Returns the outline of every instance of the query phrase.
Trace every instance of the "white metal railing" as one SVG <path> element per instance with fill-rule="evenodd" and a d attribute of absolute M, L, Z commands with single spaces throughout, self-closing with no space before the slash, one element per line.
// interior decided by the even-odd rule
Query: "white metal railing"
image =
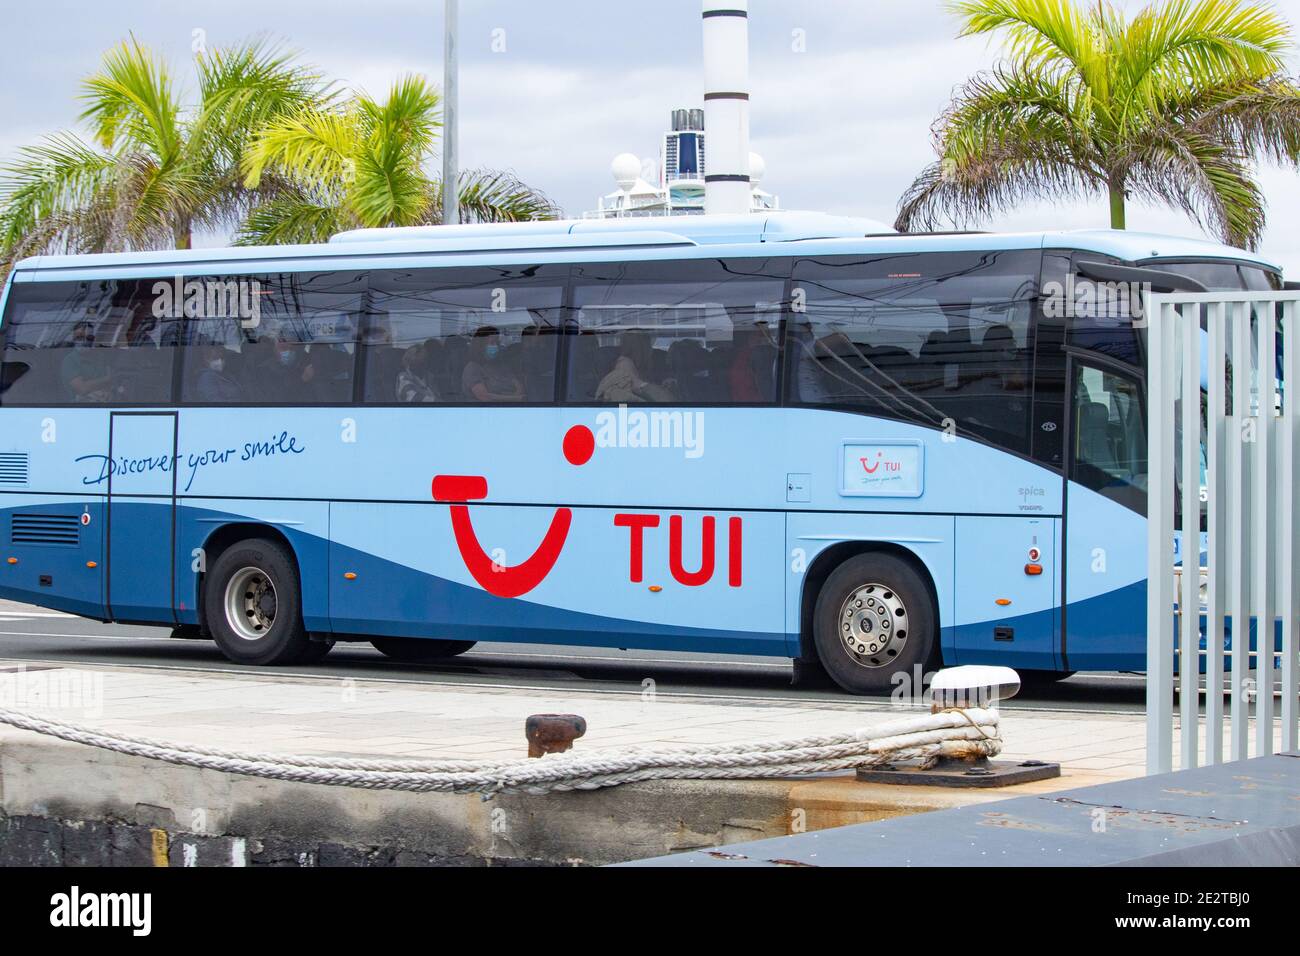
<path fill-rule="evenodd" d="M 1168 772 L 1174 765 L 1174 693 L 1175 663 L 1183 688 L 1179 695 L 1180 767 L 1186 768 L 1273 753 L 1279 737 L 1283 752 L 1300 748 L 1298 639 L 1300 628 L 1300 585 L 1294 560 L 1300 550 L 1296 483 L 1300 476 L 1300 333 L 1296 321 L 1300 292 L 1215 294 L 1152 294 L 1147 296 L 1149 456 L 1147 746 L 1148 773 Z M 1202 494 L 1205 498 L 1207 542 L 1203 575 L 1174 573 L 1175 507 L 1181 507 L 1183 561 L 1198 558 Z M 1200 423 L 1202 359 L 1207 361 L 1204 434 Z M 1285 349 L 1282 375 L 1275 369 L 1279 329 Z M 1279 662 L 1275 668 L 1275 621 L 1283 622 Z M 1203 663 L 1207 701 L 1202 725 L 1199 686 Z M 1205 448 L 1206 484 L 1201 495 L 1201 450 Z M 1254 655 L 1250 650 L 1250 621 L 1257 622 Z M 1186 492 L 1177 506 L 1174 493 L 1179 477 Z M 1223 710 L 1225 673 L 1228 678 L 1228 711 Z M 1280 680 L 1280 714 L 1273 698 Z"/>

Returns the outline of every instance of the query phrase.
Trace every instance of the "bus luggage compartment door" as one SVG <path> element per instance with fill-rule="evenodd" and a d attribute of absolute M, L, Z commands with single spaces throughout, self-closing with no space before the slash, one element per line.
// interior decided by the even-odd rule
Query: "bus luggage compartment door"
<path fill-rule="evenodd" d="M 173 578 L 173 555 L 175 543 L 176 455 L 178 413 L 145 413 L 113 412 L 110 416 L 108 499 L 107 600 L 108 618 L 120 621 L 174 623 Z"/>
<path fill-rule="evenodd" d="M 985 516 L 958 516 L 956 524 L 956 661 L 961 664 L 1001 664 L 1032 670 L 1055 670 L 1059 667 L 1060 617 L 1060 584 L 1057 561 L 1059 519 Z"/>

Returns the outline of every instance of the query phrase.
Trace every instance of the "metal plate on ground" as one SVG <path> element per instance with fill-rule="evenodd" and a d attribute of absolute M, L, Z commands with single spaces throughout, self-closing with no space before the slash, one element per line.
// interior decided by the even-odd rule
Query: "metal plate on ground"
<path fill-rule="evenodd" d="M 1059 777 L 1061 773 L 1060 764 L 1037 761 L 1018 762 L 1004 761 L 983 761 L 974 766 L 965 763 L 944 765 L 926 770 L 917 766 L 897 765 L 858 769 L 857 776 L 858 782 L 918 786 L 936 786 L 954 788 L 998 788 Z"/>

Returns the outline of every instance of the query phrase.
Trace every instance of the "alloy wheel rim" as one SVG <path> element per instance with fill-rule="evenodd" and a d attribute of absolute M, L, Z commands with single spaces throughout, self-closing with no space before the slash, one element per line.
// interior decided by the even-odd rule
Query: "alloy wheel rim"
<path fill-rule="evenodd" d="M 872 669 L 884 668 L 896 661 L 906 645 L 909 634 L 909 614 L 905 604 L 893 589 L 877 583 L 862 585 L 851 593 L 842 604 L 838 618 L 839 638 L 850 658 L 858 665 Z"/>
<path fill-rule="evenodd" d="M 278 604 L 276 590 L 270 578 L 260 569 L 250 567 L 242 569 L 233 575 L 226 589 L 225 600 L 225 613 L 229 627 L 240 639 L 251 642 L 263 639 L 274 625 Z"/>

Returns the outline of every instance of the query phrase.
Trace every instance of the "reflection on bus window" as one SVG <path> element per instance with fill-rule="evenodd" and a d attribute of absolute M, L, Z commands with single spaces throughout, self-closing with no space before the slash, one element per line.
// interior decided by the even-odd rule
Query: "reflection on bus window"
<path fill-rule="evenodd" d="M 555 395 L 555 374 L 567 268 L 533 267 L 529 268 L 454 268 L 380 271 L 371 274 L 371 301 L 365 332 L 365 402 L 375 404 L 460 404 L 490 402 L 531 405 L 552 403 Z"/>
<path fill-rule="evenodd" d="M 778 398 L 779 334 L 785 280 L 765 274 L 765 261 L 745 262 L 715 261 L 579 266 L 575 271 L 576 336 L 571 341 L 567 395 L 569 401 L 617 404 L 772 404 Z"/>
<path fill-rule="evenodd" d="M 1074 392 L 1075 419 L 1073 424 L 1074 466 L 1073 478 L 1082 485 L 1144 514 L 1148 480 L 1147 439 L 1139 385 L 1129 377 L 1079 364 L 1076 368 Z"/>
<path fill-rule="evenodd" d="M 230 293 L 221 298 L 214 297 L 202 308 L 187 306 L 181 401 L 200 404 L 350 404 L 353 396 L 357 338 L 365 285 L 365 275 L 345 272 L 266 274 L 232 277 L 208 277 L 198 280 L 202 288 Z M 255 300 L 255 309 L 246 308 Z"/>
<path fill-rule="evenodd" d="M 807 312 L 794 314 L 792 400 L 801 404 L 850 408 L 974 436 L 1022 453 L 1028 452 L 1032 388 L 1032 320 L 1041 255 L 1035 252 L 981 252 L 808 259 L 795 262 L 794 294 L 803 298 Z"/>
<path fill-rule="evenodd" d="M 7 405 L 149 404 L 170 402 L 172 373 L 179 334 L 177 320 L 155 314 L 151 280 L 105 280 L 93 282 L 49 282 L 15 283 L 11 289 L 6 324 L 0 399 Z"/>

